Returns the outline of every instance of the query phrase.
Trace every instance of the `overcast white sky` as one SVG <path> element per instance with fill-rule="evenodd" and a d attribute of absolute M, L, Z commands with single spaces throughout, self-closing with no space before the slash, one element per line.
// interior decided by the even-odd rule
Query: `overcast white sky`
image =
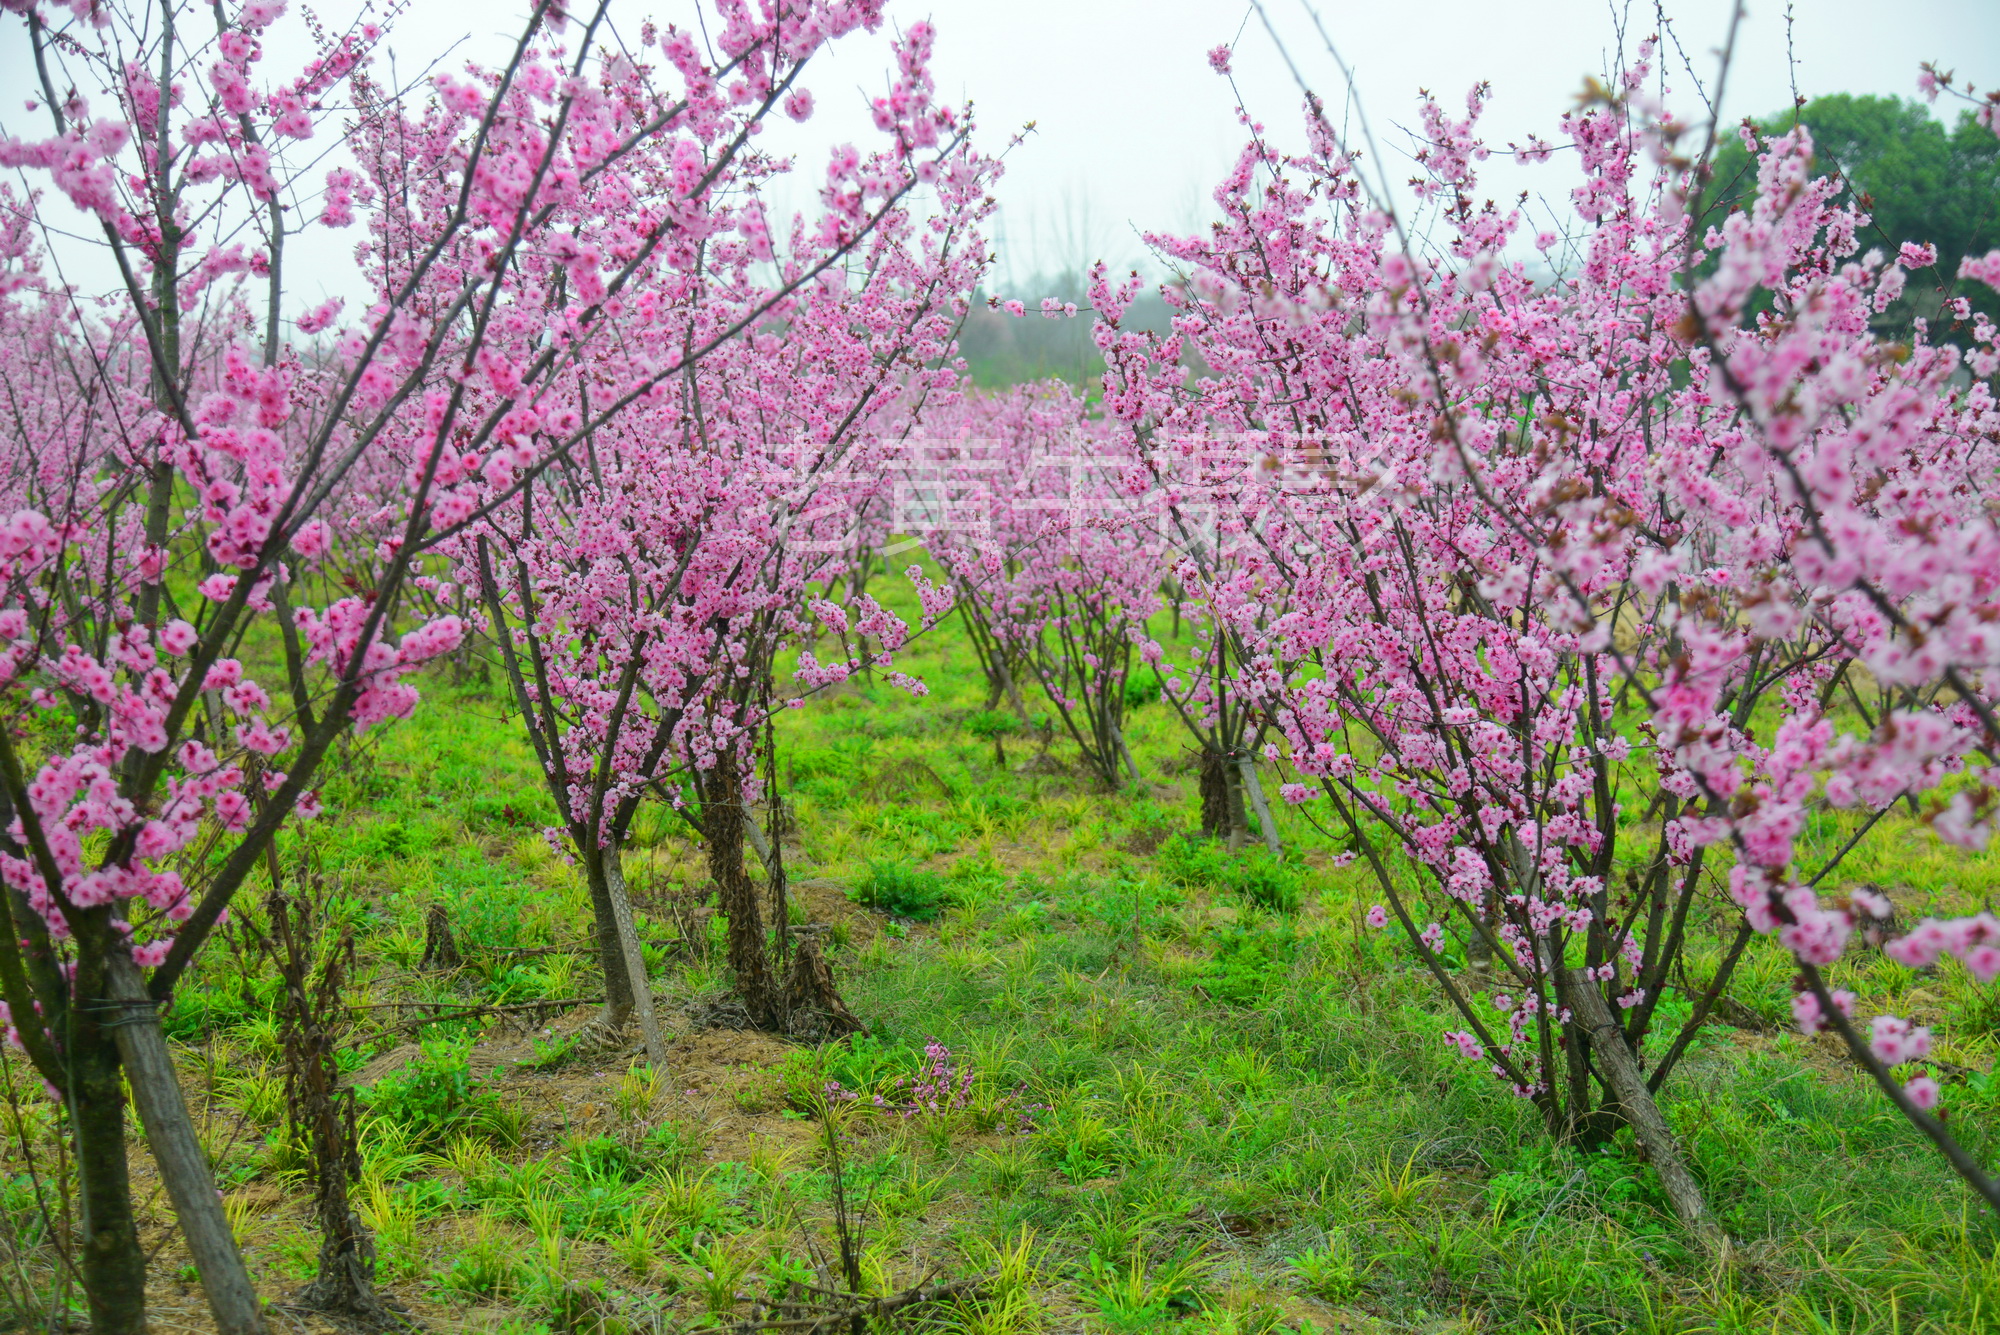
<path fill-rule="evenodd" d="M 1242 143 L 1230 84 L 1208 71 L 1207 50 L 1236 39 L 1236 87 L 1260 121 L 1297 140 L 1299 90 L 1260 19 L 1236 0 L 938 0 L 900 12 L 930 13 L 939 28 L 940 87 L 975 99 L 982 122 L 998 131 L 1035 118 L 1038 132 L 1015 153 L 1002 191 L 1011 264 L 1017 276 L 1062 265 L 1082 250 L 1117 262 L 1137 257 L 1134 229 L 1188 230 L 1207 219 L 1208 193 Z M 1631 43 L 1659 29 L 1653 4 L 1585 0 L 1315 0 L 1321 20 L 1352 70 L 1385 152 L 1399 139 L 1393 126 L 1413 124 L 1416 89 L 1427 87 L 1456 109 L 1474 81 L 1491 80 L 1494 94 L 1485 123 L 1495 144 L 1551 131 L 1586 76 L 1606 69 L 1621 18 Z M 1792 42 L 1801 94 L 1848 91 L 1912 96 L 1919 61 L 1938 59 L 1989 86 L 2000 83 L 2000 0 L 1795 0 Z M 1790 103 L 1784 0 L 1749 0 L 1724 108 L 1729 119 L 1778 111 Z M 1265 0 L 1265 10 L 1304 75 L 1335 107 L 1344 86 L 1299 0 Z M 1693 68 L 1710 84 L 1732 0 L 1674 0 L 1666 9 Z M 1532 173 L 1510 173 L 1488 163 L 1495 190 L 1568 189 L 1571 171 L 1559 161 Z M 1675 58 L 1669 81 L 1684 119 L 1700 114 L 1692 83 Z M 829 94 L 839 85 L 821 73 Z"/>
<path fill-rule="evenodd" d="M 1236 86 L 1259 119 L 1295 141 L 1300 93 L 1270 34 L 1247 3 L 1236 0 L 890 0 L 892 22 L 931 18 L 938 30 L 936 65 L 941 95 L 973 101 L 990 148 L 1032 119 L 1038 128 L 1009 158 L 999 233 L 1002 287 L 1102 256 L 1117 267 L 1141 262 L 1140 230 L 1192 230 L 1209 215 L 1208 194 L 1241 143 L 1230 83 L 1210 72 L 1205 53 L 1219 43 L 1235 43 Z M 1597 0 L 1315 0 L 1322 20 L 1356 75 L 1357 90 L 1387 150 L 1399 139 L 1394 126 L 1412 123 L 1416 89 L 1427 86 L 1456 107 L 1474 80 L 1489 79 L 1495 90 L 1486 124 L 1496 144 L 1551 131 L 1585 76 L 1605 70 L 1622 20 L 1629 45 L 1659 28 L 1652 3 Z M 1919 61 L 1938 59 L 1988 86 L 2000 82 L 2000 0 L 1794 0 L 1792 43 L 1801 93 L 1846 91 L 1912 95 Z M 411 0 L 390 41 L 404 76 L 461 42 L 446 66 L 500 55 L 527 11 L 521 0 Z M 796 138 L 815 164 L 829 143 L 871 141 L 861 100 L 882 88 L 888 66 L 886 38 L 857 35 L 816 61 L 807 78 L 821 110 Z M 1790 101 L 1784 0 L 1749 0 L 1724 116 L 1774 113 Z M 1344 89 L 1299 0 L 1265 0 L 1272 23 L 1309 81 L 1336 107 Z M 1674 0 L 1667 11 L 1695 72 L 1710 83 L 1732 0 Z M 1499 197 L 1530 187 L 1560 198 L 1572 180 L 1561 160 L 1530 175 L 1495 164 L 1487 179 Z M 30 82 L 22 24 L 0 16 L 0 88 L 25 93 Z M 631 36 L 644 17 L 686 21 L 687 0 L 614 0 L 614 19 Z M 1673 102 L 1687 120 L 1701 115 L 1691 80 L 1668 45 Z M 0 107 L 0 132 L 40 135 L 47 122 L 28 120 L 12 95 Z M 359 0 L 324 0 L 315 8 L 338 27 L 359 9 Z M 277 50 L 269 66 L 277 72 L 293 64 Z"/>

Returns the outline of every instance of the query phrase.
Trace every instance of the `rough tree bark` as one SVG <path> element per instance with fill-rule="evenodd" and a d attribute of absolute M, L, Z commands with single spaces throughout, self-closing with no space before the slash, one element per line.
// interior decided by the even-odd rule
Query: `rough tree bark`
<path fill-rule="evenodd" d="M 729 963 L 736 976 L 736 992 L 753 1024 L 761 1028 L 788 1033 L 813 1041 L 858 1032 L 863 1028 L 839 997 L 829 965 L 815 940 L 801 937 L 791 955 L 790 970 L 781 984 L 774 974 L 756 886 L 744 868 L 743 843 L 749 821 L 741 799 L 742 787 L 735 755 L 725 752 L 701 782 L 702 804 L 701 828 L 707 843 L 710 872 L 717 887 L 719 910 L 727 919 Z M 781 863 L 774 858 L 774 875 L 782 875 Z"/>
<path fill-rule="evenodd" d="M 1249 825 L 1241 770 L 1226 755 L 1222 760 L 1222 787 L 1225 797 L 1227 846 L 1232 851 L 1240 849 L 1249 838 Z"/>
<path fill-rule="evenodd" d="M 865 1027 L 848 1009 L 838 995 L 829 964 L 816 940 L 808 936 L 801 938 L 792 956 L 792 967 L 786 983 L 783 1000 L 787 1031 L 798 1037 L 819 1042 L 865 1031 Z"/>
<path fill-rule="evenodd" d="M 728 963 L 735 974 L 737 993 L 753 1023 L 762 1028 L 779 1028 L 783 1018 L 772 979 L 758 897 L 743 862 L 745 816 L 735 754 L 725 749 L 703 780 L 702 825 L 707 838 L 710 873 L 717 887 L 718 907 L 727 921 Z"/>
<path fill-rule="evenodd" d="M 1221 752 L 1210 747 L 1204 747 L 1200 755 L 1198 781 L 1201 833 L 1206 838 L 1226 837 L 1230 831 L 1230 818 L 1227 773 L 1227 763 Z"/>
<path fill-rule="evenodd" d="M 333 1315 L 369 1330 L 403 1329 L 410 1325 L 375 1290 L 376 1258 L 373 1239 L 352 1208 L 348 1187 L 361 1173 L 353 1089 L 342 1087 L 337 1045 L 343 1029 L 342 992 L 354 958 L 352 933 L 348 932 L 315 968 L 311 909 L 302 899 L 274 892 L 269 901 L 269 915 L 283 987 L 282 1012 L 287 1108 L 292 1133 L 308 1150 L 314 1189 L 314 1211 L 321 1238 L 316 1277 L 292 1299 L 292 1306 Z M 442 906 L 433 906 L 433 913 L 442 918 Z"/>
<path fill-rule="evenodd" d="M 66 1057 L 68 1084 L 65 1094 L 75 1146 L 81 1229 L 78 1263 L 91 1316 L 91 1331 L 114 1335 L 145 1331 L 145 1264 L 131 1204 L 123 1095 L 117 1034 L 125 1019 L 116 1003 L 93 1004 L 80 998 L 108 997 L 106 970 L 97 951 L 79 952 L 76 1005 L 71 1009 Z"/>
<path fill-rule="evenodd" d="M 442 904 L 432 904 L 427 911 L 425 922 L 425 947 L 418 967 L 423 970 L 440 969 L 454 969 L 462 966 L 463 958 L 451 929 L 448 909 Z"/>

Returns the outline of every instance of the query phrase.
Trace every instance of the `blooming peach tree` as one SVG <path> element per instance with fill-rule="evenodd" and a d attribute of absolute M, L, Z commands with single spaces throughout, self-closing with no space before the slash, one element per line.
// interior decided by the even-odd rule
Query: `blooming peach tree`
<path fill-rule="evenodd" d="M 1972 346 L 1881 344 L 1867 322 L 1932 255 L 1916 238 L 1893 254 L 1861 251 L 1861 214 L 1835 205 L 1803 131 L 1761 145 L 1757 203 L 1707 235 L 1691 230 L 1710 154 L 1647 93 L 1650 51 L 1563 122 L 1560 144 L 1579 166 L 1572 270 L 1541 280 L 1520 257 L 1521 215 L 1476 201 L 1482 86 L 1460 116 L 1424 103 L 1415 192 L 1439 225 L 1424 239 L 1409 235 L 1311 96 L 1306 152 L 1282 153 L 1260 129 L 1216 197 L 1225 219 L 1205 237 L 1155 239 L 1181 278 L 1166 294 L 1180 312 L 1166 336 L 1121 327 L 1131 290 L 1096 284 L 1109 407 L 1134 435 L 1176 513 L 1196 496 L 1224 496 L 1239 537 L 1218 559 L 1189 541 L 1184 576 L 1236 661 L 1221 690 L 1281 732 L 1300 811 L 1324 809 L 1382 895 L 1370 924 L 1397 923 L 1462 1020 L 1445 1039 L 1535 1105 L 1555 1136 L 1597 1136 L 1615 1119 L 1637 1127 L 1684 1221 L 1714 1227 L 1653 1103 L 1756 933 L 1772 934 L 1798 958 L 1801 1025 L 1832 1024 L 1885 1090 L 1991 1202 L 2000 1192 L 1935 1120 L 1923 1030 L 1884 1015 L 1861 1037 L 1820 974 L 1862 929 L 1886 930 L 1887 902 L 1867 890 L 1834 891 L 1840 861 L 1898 800 L 1930 795 L 1929 824 L 1943 840 L 1983 846 L 1993 817 L 1992 629 L 1995 330 L 1957 300 Z M 2000 938 L 1985 915 L 1921 925 L 1884 948 L 1916 967 L 1953 954 L 1983 980 L 2000 970 Z M 1721 891 L 1734 919 L 1715 972 L 1654 1046 L 1665 994 Z M 1813 855 L 1802 833 L 1817 811 L 1840 813 L 1848 838 Z M 1992 258 L 1967 261 L 1963 281 L 1992 281 Z M 1202 442 L 1250 442 L 1263 466 Z M 1546 159 L 1556 145 L 1536 140 L 1520 156 Z"/>

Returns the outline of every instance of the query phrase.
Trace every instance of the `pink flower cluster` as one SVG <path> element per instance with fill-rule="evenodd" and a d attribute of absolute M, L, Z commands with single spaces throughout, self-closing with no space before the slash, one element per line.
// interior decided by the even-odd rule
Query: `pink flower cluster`
<path fill-rule="evenodd" d="M 882 1091 L 867 1096 L 869 1107 L 907 1119 L 915 1117 L 945 1117 L 970 1112 L 981 1105 L 973 1094 L 975 1071 L 971 1061 L 954 1062 L 951 1050 L 934 1037 L 927 1040 L 918 1075 L 897 1077 Z M 1044 1110 L 1043 1105 L 1024 1102 L 1023 1087 L 989 1105 L 998 1114 L 996 1130 L 1012 1130 L 1024 1134 L 1034 1129 L 1034 1115 Z M 844 1088 L 836 1081 L 828 1081 L 822 1089 L 828 1099 L 837 1103 L 858 1103 L 864 1095 Z"/>

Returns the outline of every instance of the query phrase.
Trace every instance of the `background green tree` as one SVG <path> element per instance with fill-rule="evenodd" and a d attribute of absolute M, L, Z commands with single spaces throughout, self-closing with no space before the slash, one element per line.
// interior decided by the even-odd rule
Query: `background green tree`
<path fill-rule="evenodd" d="M 1840 176 L 1847 186 L 1843 198 L 1857 198 L 1873 220 L 1860 234 L 1864 249 L 1878 247 L 1891 256 L 1905 240 L 1937 246 L 1936 269 L 1912 273 L 1906 295 L 1877 319 L 1884 332 L 1907 332 L 1916 316 L 1930 320 L 1933 337 L 1951 338 L 1950 320 L 1938 320 L 1944 300 L 1966 295 L 1976 308 L 2000 319 L 2000 297 L 1982 285 L 1956 283 L 1959 260 L 2000 247 L 2000 139 L 1964 111 L 1950 128 L 1918 100 L 1839 93 L 1815 98 L 1801 106 L 1795 116 L 1811 133 L 1819 170 Z M 1704 230 L 1744 204 L 1755 192 L 1755 162 L 1738 137 L 1732 137 L 1716 155 L 1714 181 L 1702 219 Z M 1766 137 L 1790 130 L 1795 114 L 1786 111 L 1755 122 Z"/>

